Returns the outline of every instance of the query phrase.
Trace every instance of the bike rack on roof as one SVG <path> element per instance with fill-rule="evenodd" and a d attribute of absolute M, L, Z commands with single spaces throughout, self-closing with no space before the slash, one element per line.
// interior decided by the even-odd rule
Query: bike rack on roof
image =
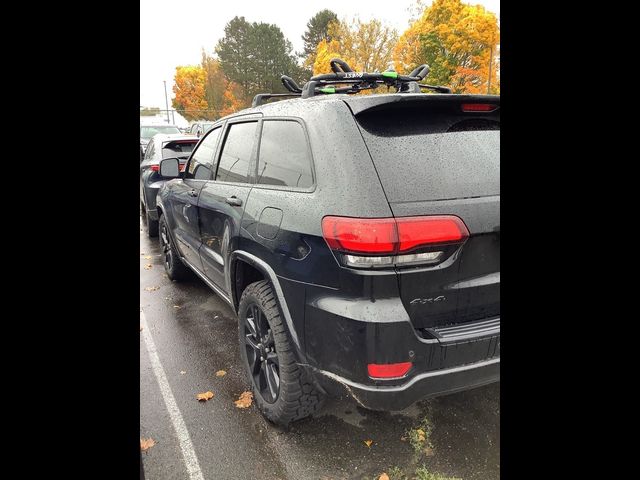
<path fill-rule="evenodd" d="M 450 88 L 442 86 L 436 86 L 418 83 L 428 75 L 430 68 L 425 64 L 418 66 L 408 75 L 400 75 L 393 70 L 372 73 L 362 72 L 354 72 L 348 64 L 342 60 L 337 58 L 330 60 L 332 73 L 313 76 L 301 89 L 293 79 L 285 75 L 281 75 L 281 80 L 285 88 L 292 93 L 284 94 L 259 94 L 254 97 L 252 107 L 264 104 L 265 100 L 272 98 L 289 98 L 294 97 L 309 98 L 317 95 L 341 93 L 346 94 L 356 94 L 364 90 L 377 88 L 381 85 L 395 88 L 397 93 L 420 93 L 422 89 L 428 89 L 440 93 L 452 93 Z M 336 85 L 346 85 L 337 88 Z"/>

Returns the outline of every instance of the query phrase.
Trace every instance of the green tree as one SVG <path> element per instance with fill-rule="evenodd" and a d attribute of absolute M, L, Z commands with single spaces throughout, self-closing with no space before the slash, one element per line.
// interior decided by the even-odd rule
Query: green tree
<path fill-rule="evenodd" d="M 245 20 L 245 17 L 235 17 L 225 25 L 224 36 L 215 47 L 215 51 L 218 56 L 222 70 L 227 78 L 239 84 L 244 91 L 248 91 L 250 82 L 249 70 L 251 61 L 249 54 L 249 36 L 251 28 L 251 24 Z"/>
<path fill-rule="evenodd" d="M 265 23 L 247 22 L 244 17 L 234 17 L 225 27 L 225 34 L 215 47 L 215 51 L 219 59 L 220 66 L 227 79 L 238 84 L 241 88 L 243 98 L 248 103 L 255 94 L 263 92 L 285 92 L 279 77 L 283 74 L 291 76 L 298 80 L 300 69 L 292 52 L 292 45 L 284 36 L 280 28 L 275 25 Z"/>
<path fill-rule="evenodd" d="M 305 61 L 305 65 L 310 66 L 314 65 L 316 49 L 319 43 L 324 40 L 330 43 L 331 37 L 328 32 L 329 24 L 338 21 L 336 13 L 325 8 L 314 15 L 307 24 L 307 29 L 302 36 L 304 47 L 301 55 Z"/>

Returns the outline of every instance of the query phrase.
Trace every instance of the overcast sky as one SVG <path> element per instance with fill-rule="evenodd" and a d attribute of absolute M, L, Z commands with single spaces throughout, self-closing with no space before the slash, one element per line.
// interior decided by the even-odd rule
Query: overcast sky
<path fill-rule="evenodd" d="M 411 14 L 410 9 L 416 4 L 416 0 L 371 0 L 359 2 L 341 1 L 337 2 L 314 0 L 297 1 L 267 0 L 236 0 L 232 1 L 206 0 L 140 0 L 140 105 L 165 108 L 163 79 L 167 81 L 167 94 L 171 105 L 173 78 L 176 66 L 200 63 L 202 47 L 211 54 L 219 38 L 223 37 L 225 24 L 235 16 L 244 16 L 248 22 L 261 22 L 277 24 L 292 44 L 295 52 L 303 50 L 301 36 L 305 31 L 308 20 L 316 13 L 325 8 L 331 9 L 342 19 L 357 16 L 364 21 L 376 18 L 397 29 L 400 34 L 407 28 Z M 490 11 L 500 14 L 500 0 L 467 0 L 473 4 L 482 4 Z"/>

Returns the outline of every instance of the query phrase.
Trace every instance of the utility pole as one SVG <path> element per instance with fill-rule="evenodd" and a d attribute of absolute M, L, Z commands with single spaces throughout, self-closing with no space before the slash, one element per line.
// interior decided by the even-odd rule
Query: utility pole
<path fill-rule="evenodd" d="M 166 106 L 167 120 L 168 125 L 170 122 L 169 116 L 168 101 L 167 93 L 166 88 L 166 81 L 163 81 L 164 85 L 165 99 Z"/>
<path fill-rule="evenodd" d="M 490 59 L 489 68 L 488 83 L 488 87 L 487 94 L 490 94 L 491 81 L 492 71 L 492 62 L 493 52 L 493 48 L 491 45 L 490 52 Z"/>

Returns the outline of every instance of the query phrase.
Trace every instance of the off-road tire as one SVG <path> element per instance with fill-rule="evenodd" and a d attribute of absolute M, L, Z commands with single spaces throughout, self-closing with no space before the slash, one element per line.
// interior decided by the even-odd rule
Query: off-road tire
<path fill-rule="evenodd" d="M 239 323 L 238 330 L 242 362 L 250 382 L 256 406 L 268 420 L 278 425 L 285 427 L 294 421 L 310 416 L 321 408 L 325 397 L 317 388 L 304 370 L 297 365 L 293 350 L 293 346 L 288 334 L 284 319 L 277 302 L 273 289 L 268 281 L 260 281 L 251 284 L 242 292 L 238 313 Z M 267 402 L 260 393 L 252 376 L 246 349 L 244 334 L 245 330 L 245 322 L 250 304 L 256 304 L 262 311 L 272 331 L 278 358 L 280 382 L 278 395 L 274 403 Z"/>
<path fill-rule="evenodd" d="M 162 250 L 163 262 L 165 270 L 169 279 L 173 281 L 179 281 L 187 279 L 191 276 L 191 272 L 187 266 L 182 261 L 179 253 L 177 250 L 169 233 L 169 229 L 164 215 L 161 214 L 158 222 L 160 234 L 160 245 Z"/>

